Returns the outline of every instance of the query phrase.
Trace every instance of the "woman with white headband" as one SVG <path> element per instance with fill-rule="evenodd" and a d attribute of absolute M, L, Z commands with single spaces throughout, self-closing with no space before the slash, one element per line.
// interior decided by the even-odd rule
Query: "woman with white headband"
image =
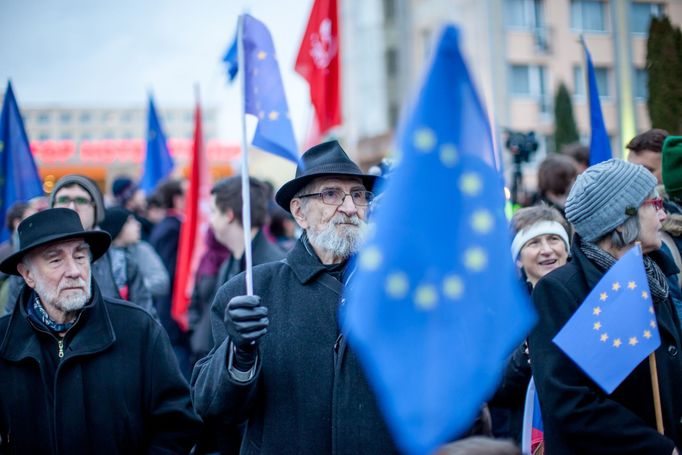
<path fill-rule="evenodd" d="M 527 282 L 533 287 L 544 275 L 566 263 L 569 253 L 569 228 L 568 224 L 559 211 L 546 205 L 539 205 L 518 210 L 512 218 L 511 223 L 515 236 L 512 243 L 512 256 L 521 270 Z"/>
<path fill-rule="evenodd" d="M 569 226 L 559 211 L 553 207 L 543 204 L 537 206 L 522 208 L 515 213 L 511 221 L 512 232 L 515 236 L 512 245 L 512 256 L 530 289 L 546 274 L 567 263 L 569 248 Z M 490 403 L 495 436 L 513 438 L 517 443 L 521 443 L 521 435 L 525 395 L 531 375 L 527 346 L 525 341 L 512 355 L 505 371 L 501 385 Z"/>

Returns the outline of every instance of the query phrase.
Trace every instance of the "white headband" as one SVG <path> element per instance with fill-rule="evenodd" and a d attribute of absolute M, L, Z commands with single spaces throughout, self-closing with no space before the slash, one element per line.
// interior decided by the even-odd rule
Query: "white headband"
<path fill-rule="evenodd" d="M 542 221 L 532 225 L 527 229 L 523 229 L 518 232 L 514 238 L 511 247 L 512 256 L 515 261 L 523 247 L 529 240 L 541 235 L 553 234 L 557 235 L 563 239 L 565 243 L 567 252 L 569 251 L 570 241 L 569 243 L 568 235 L 563 225 L 555 221 Z"/>

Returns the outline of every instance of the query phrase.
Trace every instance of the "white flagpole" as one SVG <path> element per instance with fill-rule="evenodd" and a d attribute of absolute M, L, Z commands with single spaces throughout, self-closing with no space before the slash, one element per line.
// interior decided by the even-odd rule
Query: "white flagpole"
<path fill-rule="evenodd" d="M 252 261 L 251 238 L 250 188 L 249 177 L 248 152 L 248 147 L 246 135 L 246 108 L 245 104 L 246 98 L 246 80 L 245 61 L 243 37 L 244 15 L 239 16 L 238 27 L 238 74 L 240 78 L 241 94 L 241 104 L 242 108 L 241 117 L 242 134 L 241 141 L 241 171 L 242 193 L 243 206 L 242 207 L 242 222 L 244 233 L 245 277 L 247 295 L 253 295 Z"/>

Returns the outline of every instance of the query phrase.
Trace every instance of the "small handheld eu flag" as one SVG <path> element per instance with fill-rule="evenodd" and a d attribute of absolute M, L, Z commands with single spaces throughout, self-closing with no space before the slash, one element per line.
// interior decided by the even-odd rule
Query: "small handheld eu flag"
<path fill-rule="evenodd" d="M 590 293 L 582 304 L 553 340 L 579 367 L 607 393 L 611 393 L 634 369 L 643 360 L 661 344 L 650 290 L 648 284 L 642 257 L 641 246 L 637 244 L 612 266 Z"/>

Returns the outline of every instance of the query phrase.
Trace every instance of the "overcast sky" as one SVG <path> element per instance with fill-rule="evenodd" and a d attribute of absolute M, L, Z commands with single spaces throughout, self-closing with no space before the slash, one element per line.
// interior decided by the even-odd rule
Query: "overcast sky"
<path fill-rule="evenodd" d="M 11 79 L 20 106 L 54 105 L 95 107 L 99 106 L 144 107 L 148 91 L 153 90 L 157 108 L 192 106 L 194 101 L 193 83 L 199 82 L 203 106 L 219 107 L 219 133 L 222 139 L 239 142 L 238 85 L 228 86 L 222 58 L 235 33 L 238 14 L 246 10 L 269 27 L 274 40 L 297 138 L 300 143 L 307 127 L 310 111 L 307 83 L 292 69 L 313 0 L 125 0 L 105 1 L 83 0 L 0 0 L 0 82 L 4 91 L 7 79 Z"/>

